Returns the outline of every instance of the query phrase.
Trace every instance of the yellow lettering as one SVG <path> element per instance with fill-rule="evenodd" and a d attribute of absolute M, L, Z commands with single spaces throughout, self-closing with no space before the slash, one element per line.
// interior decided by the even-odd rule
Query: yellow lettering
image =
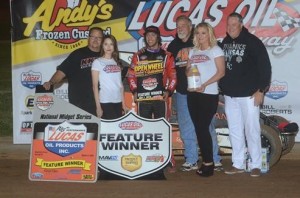
<path fill-rule="evenodd" d="M 110 19 L 113 8 L 112 4 L 108 4 L 105 0 L 99 0 L 98 4 L 93 6 L 89 5 L 87 0 L 82 0 L 80 6 L 73 9 L 69 8 L 61 8 L 58 10 L 56 18 L 53 20 L 54 15 L 53 13 L 56 1 L 50 0 L 44 0 L 31 17 L 23 18 L 23 22 L 27 25 L 24 32 L 24 36 L 30 36 L 33 30 L 37 23 L 41 22 L 41 28 L 45 31 L 52 31 L 56 27 L 61 26 L 59 25 L 64 24 L 69 27 L 90 26 L 96 18 L 101 19 Z"/>
<path fill-rule="evenodd" d="M 97 17 L 99 19 L 107 19 L 111 18 L 111 13 L 113 9 L 113 6 L 110 4 L 106 4 L 106 1 L 104 0 L 100 0 L 100 3 L 99 1 L 98 5 L 101 9 L 101 13 L 103 14 L 98 14 Z"/>

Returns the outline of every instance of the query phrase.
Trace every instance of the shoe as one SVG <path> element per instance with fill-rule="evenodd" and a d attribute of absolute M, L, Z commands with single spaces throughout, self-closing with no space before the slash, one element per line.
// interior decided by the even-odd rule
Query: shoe
<path fill-rule="evenodd" d="M 185 162 L 181 167 L 181 171 L 185 171 L 184 172 L 193 170 L 197 170 L 198 168 L 198 164 L 196 163 L 192 164 L 188 162 Z"/>
<path fill-rule="evenodd" d="M 196 172 L 199 176 L 206 177 L 212 176 L 214 172 L 214 165 L 213 163 L 209 165 L 202 164 L 200 168 L 200 170 L 199 168 Z"/>
<path fill-rule="evenodd" d="M 217 162 L 219 163 L 215 163 L 214 166 L 214 170 L 217 171 L 223 171 L 223 167 L 221 162 Z"/>
<path fill-rule="evenodd" d="M 225 174 L 229 174 L 230 175 L 240 173 L 244 173 L 245 172 L 244 169 L 239 169 L 235 167 L 232 166 L 232 168 L 228 170 L 225 171 Z"/>
<path fill-rule="evenodd" d="M 190 165 L 188 164 L 192 164 L 188 162 L 186 162 L 180 166 L 185 167 Z"/>
<path fill-rule="evenodd" d="M 261 170 L 259 168 L 255 168 L 251 170 L 250 176 L 255 177 L 259 177 L 261 172 Z"/>
<path fill-rule="evenodd" d="M 167 167 L 167 168 L 168 173 L 172 173 L 170 174 L 175 173 L 177 172 L 177 171 L 175 166 L 171 167 Z"/>

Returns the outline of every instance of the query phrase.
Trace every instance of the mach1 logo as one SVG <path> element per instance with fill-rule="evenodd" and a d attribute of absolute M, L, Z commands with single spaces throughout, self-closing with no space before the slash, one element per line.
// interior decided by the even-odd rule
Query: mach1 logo
<path fill-rule="evenodd" d="M 267 47 L 274 47 L 273 52 L 275 54 L 281 54 L 287 49 L 291 48 L 292 42 L 296 39 L 291 35 L 295 33 L 300 25 L 300 17 L 298 11 L 289 4 L 284 1 L 272 0 L 264 0 L 248 1 L 242 0 L 232 1 L 226 0 L 184 1 L 177 0 L 173 1 L 164 0 L 158 1 L 151 0 L 153 1 L 141 1 L 135 11 L 130 14 L 127 19 L 126 24 L 127 29 L 132 36 L 137 40 L 141 38 L 144 32 L 144 27 L 152 25 L 156 26 L 160 28 L 162 37 L 167 37 L 176 33 L 176 18 L 181 15 L 185 15 L 189 17 L 194 25 L 203 22 L 210 23 L 214 28 L 217 37 L 221 39 L 225 37 L 226 33 L 226 19 L 229 14 L 233 12 L 241 13 L 244 18 L 244 23 L 250 32 L 254 34 L 260 38 Z"/>

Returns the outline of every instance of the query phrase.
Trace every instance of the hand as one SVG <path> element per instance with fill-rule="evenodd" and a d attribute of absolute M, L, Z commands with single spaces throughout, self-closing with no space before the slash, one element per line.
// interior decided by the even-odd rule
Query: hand
<path fill-rule="evenodd" d="M 163 96 L 163 100 L 166 101 L 168 100 L 169 95 L 169 91 L 165 91 Z"/>
<path fill-rule="evenodd" d="M 261 106 L 259 105 L 263 104 L 264 97 L 264 93 L 257 91 L 250 97 L 253 98 L 254 98 L 254 105 L 257 106 Z"/>
<path fill-rule="evenodd" d="M 196 92 L 201 92 L 201 93 L 205 91 L 206 87 L 206 86 L 207 85 L 203 84 L 198 88 L 197 87 Z"/>
<path fill-rule="evenodd" d="M 133 95 L 134 99 L 133 97 L 135 103 L 139 102 L 137 100 L 137 93 L 136 91 Z"/>
<path fill-rule="evenodd" d="M 101 107 L 97 107 L 96 112 L 98 118 L 101 118 L 103 114 L 103 109 L 102 111 Z"/>
<path fill-rule="evenodd" d="M 52 84 L 49 80 L 47 83 L 46 81 L 43 85 L 43 87 L 47 90 L 49 90 L 51 87 Z"/>
<path fill-rule="evenodd" d="M 129 110 L 125 104 L 122 104 L 122 115 L 124 115 L 128 113 L 129 111 Z"/>

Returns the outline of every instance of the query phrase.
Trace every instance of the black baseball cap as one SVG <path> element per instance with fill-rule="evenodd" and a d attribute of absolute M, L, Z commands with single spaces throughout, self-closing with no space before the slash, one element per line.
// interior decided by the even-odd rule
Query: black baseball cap
<path fill-rule="evenodd" d="M 158 27 L 154 26 L 149 26 L 145 28 L 144 37 L 147 33 L 151 32 L 156 33 L 159 37 L 160 35 L 160 31 Z"/>

